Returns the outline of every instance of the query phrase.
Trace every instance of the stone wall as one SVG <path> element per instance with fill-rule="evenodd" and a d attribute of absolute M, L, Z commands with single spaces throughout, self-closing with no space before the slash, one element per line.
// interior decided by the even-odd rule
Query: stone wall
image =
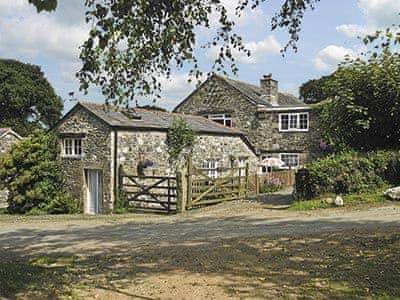
<path fill-rule="evenodd" d="M 0 155 L 4 155 L 5 154 L 10 150 L 11 146 L 20 140 L 20 139 L 15 136 L 12 134 L 9 133 L 0 139 Z"/>
<path fill-rule="evenodd" d="M 85 206 L 86 200 L 85 178 L 84 169 L 97 169 L 102 170 L 103 174 L 104 207 L 105 213 L 110 212 L 112 207 L 111 198 L 111 130 L 109 126 L 90 114 L 82 108 L 78 108 L 75 112 L 68 116 L 55 130 L 59 137 L 60 149 L 62 149 L 62 136 L 82 135 L 82 150 L 83 154 L 81 158 L 75 158 L 63 157 L 60 150 L 59 158 L 61 162 L 67 188 L 74 197 L 83 201 L 82 205 Z"/>
<path fill-rule="evenodd" d="M 278 153 L 300 153 L 300 164 L 303 164 L 313 159 L 317 156 L 319 151 L 318 146 L 319 146 L 320 134 L 318 126 L 318 122 L 315 114 L 311 111 L 309 111 L 309 130 L 302 132 L 279 132 L 279 113 L 283 112 L 263 112 L 258 114 L 258 124 L 256 134 L 258 138 L 252 142 L 261 154 L 268 154 L 275 153 L 278 154 L 273 156 L 279 157 Z M 285 111 L 284 113 L 291 112 L 289 111 Z M 302 111 L 294 111 L 298 113 Z"/>
<path fill-rule="evenodd" d="M 12 134 L 8 133 L 0 139 L 0 156 L 5 155 L 6 155 L 9 150 L 10 150 L 11 146 L 20 140 L 20 139 L 15 136 Z M 7 201 L 8 194 L 8 190 L 0 190 L 0 208 L 5 208 L 8 206 Z"/>
<path fill-rule="evenodd" d="M 183 102 L 175 111 L 180 112 L 189 113 L 199 115 L 205 115 L 215 113 L 231 113 L 233 120 L 233 126 L 242 131 L 248 138 L 259 154 L 274 154 L 279 158 L 279 153 L 300 153 L 300 163 L 303 164 L 311 160 L 318 155 L 319 134 L 316 116 L 310 110 L 309 117 L 309 131 L 305 132 L 279 132 L 279 127 L 278 112 L 257 112 L 257 105 L 250 102 L 243 94 L 227 84 L 221 79 L 214 77 L 215 79 L 206 81 L 203 85 L 192 94 L 187 101 Z"/>
<path fill-rule="evenodd" d="M 133 174 L 137 174 L 137 165 L 140 159 L 147 159 L 153 161 L 153 166 L 145 169 L 145 175 L 175 175 L 175 168 L 168 163 L 169 158 L 167 149 L 166 140 L 167 136 L 166 132 L 146 131 L 120 131 L 118 134 L 118 163 L 126 173 Z M 243 157 L 247 157 L 252 172 L 256 172 L 257 157 L 243 141 L 239 136 L 208 135 L 202 134 L 197 137 L 196 143 L 193 149 L 193 165 L 200 168 L 203 164 L 203 161 L 209 159 L 217 159 L 226 167 L 230 167 L 230 157 L 236 158 Z"/>
<path fill-rule="evenodd" d="M 232 117 L 232 121 L 233 127 L 240 129 L 245 134 L 253 141 L 257 139 L 257 136 L 255 130 L 258 125 L 256 114 L 257 106 L 248 101 L 239 91 L 228 85 L 222 80 L 217 77 L 213 77 L 213 80 L 208 80 L 202 85 L 191 95 L 189 99 L 176 109 L 177 112 L 199 115 L 203 115 L 223 113 L 230 113 Z"/>

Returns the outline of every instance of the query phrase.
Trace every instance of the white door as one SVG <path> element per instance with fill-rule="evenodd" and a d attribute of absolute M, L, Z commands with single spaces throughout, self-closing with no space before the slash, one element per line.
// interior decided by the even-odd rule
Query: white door
<path fill-rule="evenodd" d="M 87 214 L 99 214 L 103 212 L 103 187 L 102 172 L 99 170 L 86 170 L 87 186 Z"/>

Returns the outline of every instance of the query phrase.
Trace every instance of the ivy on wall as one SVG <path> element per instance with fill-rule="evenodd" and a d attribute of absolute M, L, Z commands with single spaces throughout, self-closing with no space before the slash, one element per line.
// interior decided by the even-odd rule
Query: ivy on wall
<path fill-rule="evenodd" d="M 181 118 L 175 118 L 168 130 L 167 137 L 167 143 L 169 156 L 171 161 L 177 160 L 182 151 L 187 148 L 191 148 L 194 146 L 196 139 L 195 133 L 188 122 Z"/>

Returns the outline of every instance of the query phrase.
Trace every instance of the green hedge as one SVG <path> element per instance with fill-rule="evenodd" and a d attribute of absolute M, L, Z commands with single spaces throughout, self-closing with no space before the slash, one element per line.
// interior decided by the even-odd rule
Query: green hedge
<path fill-rule="evenodd" d="M 362 153 L 356 152 L 346 152 L 338 154 L 333 154 L 307 165 L 304 169 L 300 169 L 296 174 L 295 194 L 297 199 L 310 199 L 325 193 L 347 194 L 352 193 L 370 192 L 382 187 L 386 184 L 400 184 L 400 151 L 379 151 L 377 152 Z"/>

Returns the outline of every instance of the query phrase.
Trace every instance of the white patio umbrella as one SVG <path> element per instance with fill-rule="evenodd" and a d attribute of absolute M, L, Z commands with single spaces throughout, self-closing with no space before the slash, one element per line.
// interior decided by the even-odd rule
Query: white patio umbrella
<path fill-rule="evenodd" d="M 262 166 L 271 167 L 282 167 L 286 164 L 281 159 L 273 157 L 268 157 L 270 158 L 266 158 L 260 162 L 261 167 Z"/>

